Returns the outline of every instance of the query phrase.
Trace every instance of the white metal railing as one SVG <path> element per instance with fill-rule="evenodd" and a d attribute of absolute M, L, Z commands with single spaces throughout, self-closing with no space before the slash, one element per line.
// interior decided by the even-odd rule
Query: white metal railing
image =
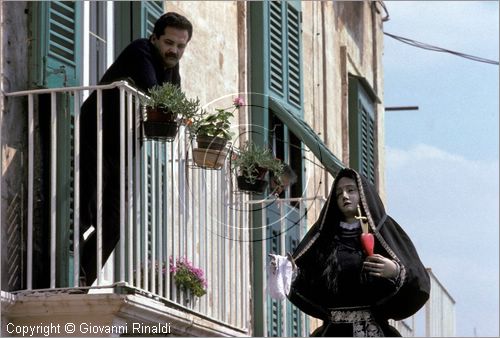
<path fill-rule="evenodd" d="M 26 99 L 28 115 L 28 172 L 26 290 L 32 290 L 34 257 L 33 240 L 34 224 L 35 158 L 35 117 L 38 95 L 50 95 L 50 223 L 50 289 L 80 288 L 80 171 L 80 109 L 84 95 L 96 90 L 98 115 L 97 132 L 97 220 L 95 226 L 97 241 L 96 263 L 98 274 L 96 282 L 90 289 L 124 285 L 166 301 L 175 303 L 212 320 L 247 332 L 251 314 L 251 243 L 256 240 L 260 242 L 264 253 L 268 251 L 266 245 L 274 241 L 282 255 L 292 250 L 284 234 L 295 231 L 294 238 L 301 239 L 306 231 L 306 214 L 313 220 L 324 203 L 325 197 L 276 199 L 272 196 L 254 202 L 234 188 L 235 182 L 231 175 L 228 160 L 222 170 L 206 170 L 194 167 L 192 160 L 192 143 L 186 130 L 181 125 L 177 138 L 171 143 L 140 139 L 142 108 L 138 99 L 143 94 L 123 81 L 108 85 L 30 90 L 4 94 L 12 98 Z M 102 176 L 103 152 L 102 103 L 103 91 L 115 88 L 119 89 L 120 129 L 120 239 L 115 250 L 115 258 L 107 263 L 113 265 L 110 275 L 104 278 L 103 265 L 99 249 L 102 245 L 102 216 L 103 188 Z M 74 118 L 72 183 L 73 215 L 69 221 L 72 225 L 62 225 L 56 219 L 61 206 L 57 205 L 58 149 L 66 140 L 58 140 L 58 125 L 69 121 L 58 121 L 58 111 L 64 108 L 71 110 Z M 177 289 L 169 269 L 170 260 L 185 258 L 204 271 L 208 286 L 206 295 L 193 302 L 191 297 Z M 60 226 L 73 227 L 73 245 L 71 269 L 57 264 L 56 235 L 61 231 Z M 307 334 L 305 315 L 300 314 L 301 332 L 292 332 L 287 318 L 291 318 L 292 308 L 283 301 L 279 305 L 283 311 L 280 319 L 273 319 L 265 314 L 264 333 L 272 320 L 282 320 L 282 335 Z M 260 230 L 255 231 L 250 215 L 256 206 L 261 210 Z M 72 282 L 66 285 L 56 282 L 56 276 L 71 271 Z M 71 98 L 71 107 L 61 107 L 57 97 L 63 93 Z M 263 255 L 262 267 L 267 265 L 267 256 Z M 280 235 L 270 235 L 272 228 Z M 269 301 L 264 294 L 263 305 Z"/>
<path fill-rule="evenodd" d="M 431 285 L 431 291 L 429 299 L 425 306 L 425 335 L 428 337 L 451 337 L 455 336 L 455 301 L 453 298 L 435 275 L 430 268 L 427 268 L 430 277 Z"/>
<path fill-rule="evenodd" d="M 250 308 L 250 261 L 248 215 L 242 212 L 247 196 L 233 192 L 233 183 L 228 166 L 218 170 L 204 170 L 194 167 L 191 160 L 191 142 L 185 130 L 181 126 L 176 141 L 171 143 L 141 140 L 133 135 L 140 135 L 140 115 L 144 113 L 138 99 L 142 94 L 123 81 L 108 85 L 31 90 L 5 94 L 27 100 L 28 109 L 28 166 L 27 241 L 26 290 L 33 290 L 33 276 L 34 186 L 35 136 L 34 119 L 37 96 L 44 94 L 50 96 L 50 238 L 50 274 L 50 289 L 56 289 L 56 275 L 66 270 L 73 270 L 71 285 L 57 285 L 58 288 L 79 288 L 80 272 L 80 167 L 80 108 L 84 94 L 94 89 L 97 93 L 98 122 L 97 127 L 97 220 L 96 224 L 98 277 L 94 287 L 103 287 L 119 283 L 137 288 L 166 300 L 175 302 L 214 320 L 243 330 L 248 327 Z M 116 253 L 114 275 L 110 280 L 103 281 L 101 269 L 105 262 L 101 262 L 99 250 L 102 244 L 102 208 L 103 195 L 102 191 L 103 135 L 106 131 L 102 129 L 102 91 L 118 87 L 120 99 L 120 238 Z M 57 199 L 57 150 L 65 140 L 57 140 L 58 114 L 58 97 L 61 93 L 72 97 L 72 107 L 68 107 L 74 115 L 73 215 L 72 219 L 74 248 L 72 269 L 56 265 L 56 236 L 60 230 L 56 218 L 58 210 Z M 192 298 L 179 291 L 170 275 L 169 261 L 184 257 L 203 270 L 208 283 L 207 294 L 195 302 L 185 303 Z M 159 274 L 156 265 L 167 268 Z"/>

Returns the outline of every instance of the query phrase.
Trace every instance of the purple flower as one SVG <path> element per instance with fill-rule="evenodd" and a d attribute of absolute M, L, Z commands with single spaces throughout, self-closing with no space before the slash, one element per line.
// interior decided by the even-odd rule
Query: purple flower
<path fill-rule="evenodd" d="M 200 268 L 195 267 L 186 257 L 178 257 L 175 264 L 173 264 L 173 259 L 174 258 L 170 257 L 170 270 L 173 275 L 176 282 L 178 286 L 182 288 L 191 290 L 195 295 L 200 296 L 204 295 L 206 292 L 207 283 L 204 277 L 204 271 Z"/>
<path fill-rule="evenodd" d="M 245 103 L 244 99 L 240 97 L 236 97 L 233 101 L 233 105 L 238 108 L 241 106 L 243 106 Z"/>

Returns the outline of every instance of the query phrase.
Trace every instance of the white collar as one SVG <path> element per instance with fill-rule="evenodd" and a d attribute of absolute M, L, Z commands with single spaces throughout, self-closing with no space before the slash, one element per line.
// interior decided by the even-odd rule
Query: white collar
<path fill-rule="evenodd" d="M 357 221 L 353 223 L 348 223 L 340 221 L 340 227 L 344 229 L 351 230 L 352 230 L 356 229 L 360 227 L 360 225 L 359 221 Z"/>

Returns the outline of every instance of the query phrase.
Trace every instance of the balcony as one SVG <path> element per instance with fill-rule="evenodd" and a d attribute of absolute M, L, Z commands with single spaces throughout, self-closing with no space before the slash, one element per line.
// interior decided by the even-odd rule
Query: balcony
<path fill-rule="evenodd" d="M 251 200 L 248 195 L 237 191 L 228 160 L 222 170 L 206 170 L 195 167 L 192 160 L 192 141 L 182 125 L 174 143 L 142 139 L 140 92 L 125 82 L 117 82 L 110 85 L 30 90 L 6 94 L 9 100 L 18 100 L 27 112 L 26 219 L 26 229 L 19 233 L 19 243 L 9 246 L 23 255 L 14 264 L 17 287 L 9 292 L 2 291 L 2 317 L 12 325 L 5 335 L 12 335 L 16 325 L 59 325 L 60 330 L 52 335 L 104 335 L 95 327 L 114 329 L 113 334 L 141 334 L 156 333 L 133 331 L 135 325 L 152 329 L 156 323 L 167 323 L 171 335 L 214 335 L 247 336 L 251 334 L 255 279 L 260 279 L 259 285 L 265 286 L 265 272 L 253 275 L 254 267 L 264 268 L 267 257 L 254 255 L 255 248 L 260 247 L 264 253 L 270 250 L 284 254 L 289 245 L 281 234 L 293 229 L 301 238 L 306 228 L 306 214 L 313 209 L 319 211 L 324 200 L 316 198 L 278 199 L 271 195 L 261 200 Z M 83 99 L 91 91 L 96 91 L 98 117 L 97 184 L 97 223 L 94 230 L 97 241 L 97 281 L 91 286 L 82 286 L 80 272 L 80 191 L 80 109 Z M 102 261 L 100 249 L 103 238 L 102 203 L 103 199 L 101 170 L 103 165 L 102 94 L 109 89 L 118 89 L 120 97 L 120 120 L 117 125 L 120 129 L 120 240 L 108 262 Z M 197 298 L 178 288 L 168 267 L 170 262 L 185 258 L 204 271 L 207 284 L 207 295 Z M 270 312 L 264 315 L 269 331 L 278 317 Z M 289 306 L 273 303 L 271 309 L 287 312 L 295 311 Z M 46 141 L 41 135 L 43 120 L 48 124 Z M 75 323 L 76 330 L 72 333 L 62 328 L 69 323 Z M 262 292 L 260 303 L 271 302 Z M 307 328 L 303 325 L 298 333 L 304 335 Z M 46 277 L 47 285 L 39 282 L 40 277 Z M 94 325 L 81 327 L 82 323 Z M 257 222 L 264 226 L 254 227 Z M 46 254 L 47 263 L 42 262 Z"/>

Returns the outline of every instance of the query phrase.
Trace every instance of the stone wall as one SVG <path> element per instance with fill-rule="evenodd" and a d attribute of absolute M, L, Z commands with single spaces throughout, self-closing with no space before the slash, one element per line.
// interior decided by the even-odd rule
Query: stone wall
<path fill-rule="evenodd" d="M 1 228 L 1 242 L 2 271 L 1 286 L 2 290 L 12 290 L 20 287 L 21 279 L 19 272 L 23 250 L 18 250 L 22 245 L 22 233 L 26 215 L 26 206 L 27 186 L 25 181 L 27 146 L 27 125 L 26 102 L 22 99 L 3 96 L 5 92 L 11 92 L 28 89 L 28 74 L 27 70 L 28 58 L 28 46 L 30 42 L 30 35 L 28 31 L 28 2 L 2 2 L 0 18 L 1 22 L 0 32 L 1 38 L 0 46 L 1 61 L 1 97 L 0 103 L 1 121 L 1 194 L 1 210 L 0 214 Z"/>

